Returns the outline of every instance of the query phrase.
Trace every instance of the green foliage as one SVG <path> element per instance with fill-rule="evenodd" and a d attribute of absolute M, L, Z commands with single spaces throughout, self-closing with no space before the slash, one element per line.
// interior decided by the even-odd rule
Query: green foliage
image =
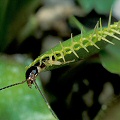
<path fill-rule="evenodd" d="M 111 24 L 109 19 L 108 26 L 104 27 L 102 25 L 101 20 L 96 24 L 95 28 L 91 30 L 83 26 L 75 17 L 71 17 L 71 19 L 79 29 L 81 29 L 82 33 L 76 36 L 72 37 L 64 42 L 60 42 L 58 45 L 51 49 L 41 55 L 26 68 L 33 66 L 40 61 L 40 64 L 45 64 L 45 68 L 43 71 L 47 70 L 51 70 L 67 65 L 74 63 L 78 61 L 89 60 L 88 58 L 96 54 L 100 54 L 100 59 L 103 66 L 109 71 L 113 73 L 120 74 L 120 40 L 120 21 Z M 5 0 L 0 2 L 0 51 L 4 51 L 6 47 L 8 47 L 11 42 L 17 37 L 19 37 L 20 42 L 25 38 L 29 37 L 31 31 L 33 32 L 37 27 L 39 23 L 35 13 L 32 17 L 31 15 L 36 8 L 40 5 L 40 0 L 27 0 L 23 1 L 17 0 L 9 1 L 11 0 Z M 0 118 L 4 120 L 19 120 L 27 119 L 36 120 L 54 120 L 54 118 L 48 108 L 48 107 L 42 97 L 34 87 L 31 91 L 27 86 L 27 84 L 23 84 L 18 86 L 7 89 L 0 92 L 0 99 L 1 97 L 0 104 L 1 108 L 0 113 Z M 0 88 L 14 83 L 19 82 L 25 79 L 23 76 L 25 75 L 24 65 L 12 59 L 1 56 L 0 59 L 0 77 L 1 79 L 0 84 Z M 96 12 L 104 14 L 109 12 L 114 1 L 115 0 L 78 0 L 78 1 L 87 14 L 94 9 Z M 28 18 L 30 22 L 27 22 Z M 26 22 L 28 23 L 25 25 Z"/>
<path fill-rule="evenodd" d="M 103 14 L 104 12 L 104 14 L 109 12 L 113 3 L 115 0 L 78 0 L 79 3 L 86 12 L 89 13 L 93 8 L 96 12 L 101 13 Z"/>
<path fill-rule="evenodd" d="M 43 54 L 41 55 L 27 67 L 27 69 L 39 62 L 40 62 L 40 65 L 45 64 L 45 67 L 40 71 L 50 70 L 67 65 L 80 60 L 84 60 L 89 57 L 97 53 L 102 49 L 109 43 L 110 44 L 114 44 L 114 39 L 120 40 L 119 36 L 120 34 L 120 23 L 118 22 L 115 23 L 110 25 L 111 21 L 111 15 L 109 19 L 108 26 L 104 28 L 102 26 L 101 20 L 98 25 L 98 22 L 96 26 L 94 29 L 74 37 L 74 38 L 71 37 L 70 39 L 64 42 L 59 44 L 53 48 L 49 50 Z"/>
<path fill-rule="evenodd" d="M 0 3 L 0 51 L 3 51 L 9 44 L 18 34 L 20 31 L 22 27 L 27 21 L 29 17 L 35 9 L 40 3 L 40 0 L 27 0 L 23 1 L 19 0 L 12 0 L 14 1 L 8 0 L 1 0 Z"/>
<path fill-rule="evenodd" d="M 0 91 L 0 119 L 3 120 L 54 120 L 54 118 L 48 108 L 48 107 L 42 97 L 39 93 L 36 88 L 33 87 L 31 90 L 25 83 L 23 84 L 18 86 L 12 87 L 8 89 Z M 25 66 L 23 63 L 19 62 L 14 58 L 16 57 L 4 56 L 0 55 L 0 79 L 0 87 L 6 86 L 11 84 L 14 83 L 24 80 L 25 68 L 24 70 Z M 37 81 L 41 88 L 43 87 L 40 84 L 40 80 L 37 80 Z"/>
<path fill-rule="evenodd" d="M 120 72 L 120 42 L 119 41 L 115 41 L 115 45 L 114 46 L 112 45 L 108 45 L 105 49 L 105 50 L 100 53 L 100 57 L 102 65 L 109 71 L 113 73 L 119 74 Z"/>

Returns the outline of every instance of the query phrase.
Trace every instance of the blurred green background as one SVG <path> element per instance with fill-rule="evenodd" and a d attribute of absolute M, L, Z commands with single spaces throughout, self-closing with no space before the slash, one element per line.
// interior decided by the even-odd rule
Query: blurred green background
<path fill-rule="evenodd" d="M 19 82 L 25 79 L 25 66 L 29 65 L 34 59 L 42 53 L 48 50 L 57 44 L 61 41 L 67 40 L 73 32 L 73 36 L 80 34 L 80 31 L 76 21 L 74 21 L 73 16 L 75 16 L 78 21 L 88 29 L 93 29 L 100 17 L 102 18 L 102 22 L 103 26 L 107 25 L 110 9 L 112 8 L 113 13 L 112 22 L 120 20 L 120 0 L 23 0 L 25 1 L 17 0 L 1 0 L 0 3 L 0 88 L 14 83 Z M 102 105 L 111 99 L 111 96 L 118 95 L 120 94 L 119 85 L 120 82 L 119 73 L 118 65 L 120 57 L 118 53 L 119 49 L 119 42 L 118 47 L 112 48 L 114 47 L 109 46 L 105 50 L 101 56 L 106 56 L 102 58 L 103 65 L 106 69 L 103 68 L 100 62 L 96 62 L 100 58 L 96 55 L 95 60 L 91 59 L 82 65 L 74 66 L 68 66 L 55 70 L 42 73 L 39 77 L 37 81 L 41 88 L 43 87 L 45 94 L 53 109 L 57 115 L 60 120 L 92 120 L 96 116 Z M 16 86 L 5 90 L 0 91 L 0 119 L 3 120 L 54 120 L 54 118 L 48 109 L 46 104 L 37 90 L 36 90 L 33 85 L 32 89 L 29 89 L 26 83 L 25 84 Z M 114 50 L 113 55 L 106 54 L 107 49 L 109 51 Z M 113 120 L 120 120 L 120 115 L 117 119 L 113 113 Z M 108 61 L 111 55 L 113 59 L 109 63 Z M 113 64 L 115 62 L 118 64 Z M 109 70 L 110 72 L 106 71 Z"/>

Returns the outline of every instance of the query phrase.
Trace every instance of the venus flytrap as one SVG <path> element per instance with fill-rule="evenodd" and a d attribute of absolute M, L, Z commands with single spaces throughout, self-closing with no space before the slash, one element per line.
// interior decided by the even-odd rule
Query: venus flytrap
<path fill-rule="evenodd" d="M 73 37 L 72 38 L 72 34 L 70 39 L 66 41 L 61 43 L 61 42 L 56 46 L 50 50 L 41 55 L 26 68 L 29 69 L 33 66 L 39 66 L 40 70 L 39 72 L 55 69 L 55 68 L 64 66 L 65 65 L 70 64 L 74 62 L 76 62 L 80 60 L 83 60 L 94 54 L 99 52 L 102 49 L 108 44 L 113 44 L 114 46 L 114 42 L 111 40 L 115 39 L 120 40 L 119 36 L 120 34 L 120 22 L 115 22 L 114 24 L 110 25 L 110 20 L 109 19 L 108 26 L 103 28 L 101 22 L 101 18 L 100 20 L 96 25 L 94 29 L 90 31 L 83 34 L 82 32 L 80 35 Z"/>
<path fill-rule="evenodd" d="M 1 90 L 14 86 L 20 84 L 24 84 L 22 83 L 27 82 L 28 85 L 31 89 L 32 84 L 34 84 L 42 96 L 48 106 L 49 109 L 55 118 L 56 119 L 58 119 L 54 112 L 52 110 L 44 95 L 41 90 L 38 86 L 36 82 L 36 79 L 37 75 L 43 71 L 50 70 L 67 65 L 78 61 L 83 60 L 97 53 L 102 49 L 108 44 L 110 44 L 114 45 L 114 43 L 113 39 L 115 39 L 120 40 L 120 21 L 116 22 L 113 24 L 111 24 L 111 13 L 110 15 L 107 27 L 102 27 L 101 18 L 97 23 L 94 29 L 89 31 L 90 32 L 82 32 L 81 30 L 81 34 L 74 37 L 73 38 L 71 33 L 71 38 L 63 42 L 61 42 L 57 45 L 51 49 L 41 55 L 32 62 L 26 69 L 27 69 L 26 74 L 26 80 L 25 80 L 21 82 L 17 83 L 4 87 L 0 89 Z"/>

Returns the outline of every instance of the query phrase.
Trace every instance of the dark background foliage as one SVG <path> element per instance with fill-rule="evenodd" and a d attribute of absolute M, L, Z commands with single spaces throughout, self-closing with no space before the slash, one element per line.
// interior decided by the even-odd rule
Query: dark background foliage
<path fill-rule="evenodd" d="M 67 40 L 72 32 L 74 36 L 81 33 L 75 21 L 73 21 L 72 16 L 75 16 L 78 21 L 88 29 L 93 29 L 99 19 L 102 18 L 102 22 L 103 26 L 106 26 L 108 22 L 109 14 L 111 8 L 113 5 L 113 13 L 112 22 L 118 21 L 119 17 L 116 12 L 115 0 L 65 0 L 67 1 L 61 0 L 26 0 L 22 1 L 20 0 L 16 0 L 12 1 L 8 0 L 5 1 L 1 0 L 0 3 L 0 50 L 1 54 L 0 69 L 4 72 L 0 74 L 0 81 L 1 87 L 16 82 L 17 77 L 19 82 L 24 79 L 25 70 L 22 68 L 21 72 L 16 72 L 16 78 L 14 73 L 8 73 L 12 70 L 12 66 L 21 67 L 17 62 L 22 60 L 22 66 L 27 65 L 38 56 L 42 53 L 54 46 L 61 41 Z M 99 111 L 101 107 L 106 101 L 110 101 L 114 95 L 119 95 L 120 92 L 119 87 L 120 79 L 118 73 L 114 74 L 110 72 L 103 67 L 99 61 L 99 55 L 97 54 L 88 59 L 81 64 L 77 63 L 73 65 L 61 68 L 46 72 L 41 74 L 40 78 L 47 97 L 53 109 L 57 115 L 60 120 L 92 120 L 96 116 Z M 40 100 L 37 91 L 33 89 L 33 93 L 29 92 L 29 88 L 24 87 L 20 86 L 2 92 L 0 96 L 3 101 L 7 98 L 7 102 L 3 103 L 1 102 L 0 119 L 9 120 L 23 119 L 28 119 L 28 117 L 31 113 L 31 110 L 33 114 L 37 112 L 40 114 L 41 112 L 46 111 L 47 107 L 44 105 L 42 109 L 39 106 L 37 109 L 37 104 L 39 105 L 45 103 Z M 13 109 L 21 106 L 21 110 L 17 110 L 19 111 L 23 110 L 21 105 L 26 106 L 26 111 L 30 111 L 30 112 L 22 112 L 16 113 Z M 24 94 L 21 93 L 23 100 L 16 95 L 15 96 L 15 91 L 19 91 L 19 89 L 24 89 Z M 36 114 L 30 118 L 36 120 L 40 119 L 50 119 L 46 114 L 46 118 L 36 117 Z M 31 100 L 25 101 L 26 94 L 30 97 L 35 99 L 33 101 Z M 10 93 L 8 92 L 13 91 L 9 97 L 5 97 L 4 95 Z M 109 62 L 108 66 L 112 66 L 113 64 Z M 7 80 L 10 75 L 11 79 L 9 81 Z M 21 118 L 21 114 L 26 117 Z M 12 109 L 12 110 L 8 112 L 7 109 Z M 19 74 L 24 77 L 17 76 Z M 9 69 L 6 67 L 10 66 Z M 13 99 L 8 99 L 10 97 Z M 19 103 L 23 103 L 20 105 Z M 12 106 L 9 105 L 12 104 Z"/>

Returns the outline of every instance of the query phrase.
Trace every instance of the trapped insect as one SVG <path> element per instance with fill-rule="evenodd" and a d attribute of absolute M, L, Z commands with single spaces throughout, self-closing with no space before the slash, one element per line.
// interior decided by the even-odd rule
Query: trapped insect
<path fill-rule="evenodd" d="M 52 114 L 55 118 L 57 120 L 58 120 L 58 118 L 54 112 L 51 108 L 49 104 L 42 91 L 39 87 L 36 82 L 36 78 L 37 76 L 40 72 L 40 70 L 44 69 L 45 66 L 44 65 L 38 66 L 40 65 L 37 65 L 33 66 L 26 71 L 26 80 L 13 84 L 6 86 L 2 88 L 0 88 L 0 90 L 1 90 L 11 87 L 21 84 L 25 83 L 26 81 L 28 85 L 31 89 L 31 87 L 33 83 L 38 90 L 42 96 L 48 107 Z"/>
<path fill-rule="evenodd" d="M 120 40 L 120 38 L 118 37 L 120 34 L 120 21 L 115 23 L 111 25 L 111 13 L 110 15 L 108 25 L 108 26 L 104 28 L 102 27 L 101 18 L 100 20 L 96 25 L 94 29 L 89 32 L 79 35 L 73 38 L 71 33 L 71 37 L 70 39 L 66 41 L 61 43 L 61 41 L 58 45 L 41 55 L 36 59 L 27 67 L 26 76 L 26 80 L 25 80 L 21 82 L 17 83 L 1 88 L 0 89 L 1 90 L 27 82 L 28 85 L 31 89 L 32 84 L 34 84 L 44 99 L 49 109 L 55 118 L 58 119 L 54 112 L 52 110 L 44 95 L 41 90 L 38 86 L 36 82 L 36 79 L 37 75 L 43 71 L 55 69 L 55 68 L 70 64 L 77 61 L 86 59 L 87 58 L 92 55 L 97 53 L 109 43 L 114 45 L 114 42 L 112 42 L 113 38 L 119 40 Z"/>
<path fill-rule="evenodd" d="M 120 21 L 113 24 L 111 24 L 111 12 L 110 14 L 108 24 L 108 26 L 106 27 L 102 27 L 102 24 L 101 19 L 98 21 L 94 29 L 88 32 L 82 33 L 82 31 L 81 30 L 81 34 L 76 36 L 73 38 L 71 33 L 71 38 L 68 40 L 61 43 L 61 42 L 56 46 L 44 53 L 34 60 L 27 68 L 28 69 L 35 65 L 39 64 L 40 68 L 40 69 L 37 70 L 40 72 L 47 70 L 51 70 L 54 69 L 58 67 L 61 67 L 65 65 L 71 64 L 71 63 L 86 59 L 87 58 L 92 55 L 97 53 L 102 49 L 108 44 L 110 44 L 114 45 L 113 39 L 120 40 L 119 36 L 120 34 Z M 43 65 L 43 69 L 42 67 Z"/>

